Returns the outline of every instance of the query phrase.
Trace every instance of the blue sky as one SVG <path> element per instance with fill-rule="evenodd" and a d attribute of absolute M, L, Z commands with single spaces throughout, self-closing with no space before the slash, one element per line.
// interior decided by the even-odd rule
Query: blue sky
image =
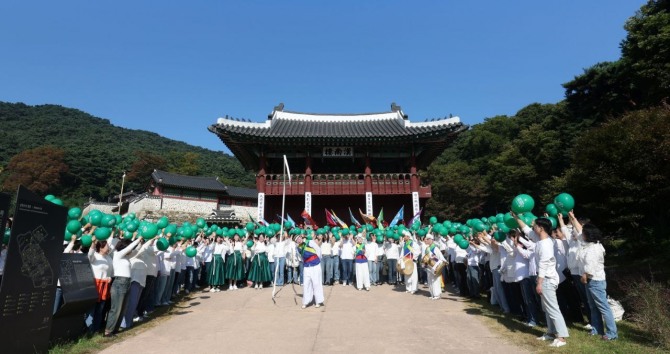
<path fill-rule="evenodd" d="M 563 99 L 562 84 L 597 62 L 616 60 L 620 55 L 619 44 L 625 35 L 623 24 L 645 1 L 640 0 L 492 1 L 180 1 L 29 1 L 6 0 L 0 4 L 0 101 L 61 105 L 80 109 L 123 127 L 153 131 L 167 137 L 216 150 L 227 150 L 217 137 L 205 130 L 221 116 L 228 115 L 262 121 L 277 103 L 285 102 L 285 110 L 322 113 L 362 113 L 388 111 L 395 100 L 414 122 L 454 114 L 467 124 L 482 122 L 484 118 L 502 114 L 510 115 L 532 102 L 553 103 Z"/>

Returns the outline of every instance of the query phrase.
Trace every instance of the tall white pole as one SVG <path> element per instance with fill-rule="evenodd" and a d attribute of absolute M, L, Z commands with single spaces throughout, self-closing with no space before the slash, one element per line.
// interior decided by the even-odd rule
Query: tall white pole
<path fill-rule="evenodd" d="M 119 200 L 118 207 L 119 209 L 118 212 L 120 216 L 121 214 L 122 198 L 123 194 L 124 184 L 126 175 L 125 170 L 122 176 L 122 179 L 121 192 L 119 196 Z"/>
<path fill-rule="evenodd" d="M 283 183 L 282 206 L 280 225 L 280 229 L 279 240 L 280 243 L 284 233 L 285 204 L 286 186 L 286 165 L 284 162 L 283 167 L 283 172 L 282 179 Z M 275 269 L 274 276 L 272 298 L 274 302 L 276 292 L 276 288 L 278 272 L 279 267 L 278 262 L 275 262 Z M 286 157 L 284 154 L 284 161 L 286 161 Z"/>

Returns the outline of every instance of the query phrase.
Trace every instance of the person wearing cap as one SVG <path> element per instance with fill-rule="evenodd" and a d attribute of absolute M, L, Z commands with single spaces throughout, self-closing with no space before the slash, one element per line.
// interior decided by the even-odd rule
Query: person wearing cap
<path fill-rule="evenodd" d="M 321 253 L 320 246 L 316 240 L 303 239 L 301 235 L 296 238 L 298 250 L 302 257 L 303 263 L 303 280 L 302 284 L 303 288 L 302 307 L 304 310 L 314 299 L 316 309 L 323 305 L 324 300 L 322 278 L 322 272 L 320 263 Z"/>
<path fill-rule="evenodd" d="M 436 300 L 440 299 L 441 295 L 441 281 L 440 283 L 441 276 L 436 276 L 435 271 L 441 263 L 446 262 L 443 255 L 439 249 L 434 243 L 434 236 L 429 232 L 424 239 L 424 241 L 426 244 L 426 250 L 424 255 L 429 255 L 430 259 L 434 261 L 434 264 L 430 267 L 426 267 L 426 273 L 427 275 L 429 288 L 432 300 Z"/>
<path fill-rule="evenodd" d="M 412 263 L 416 255 L 420 249 L 418 245 L 413 238 L 410 232 L 404 229 L 403 234 L 403 246 L 401 252 L 401 259 L 400 263 L 403 270 L 405 267 L 405 261 L 409 259 Z M 418 278 L 417 267 L 413 267 L 412 274 L 409 276 L 405 276 L 406 293 L 415 294 L 417 290 L 418 286 Z"/>
<path fill-rule="evenodd" d="M 368 259 L 366 255 L 365 242 L 365 231 L 362 233 L 357 234 L 356 238 L 355 253 L 355 259 L 356 285 L 358 290 L 363 290 L 364 287 L 366 291 L 370 291 L 370 274 L 368 266 Z"/>

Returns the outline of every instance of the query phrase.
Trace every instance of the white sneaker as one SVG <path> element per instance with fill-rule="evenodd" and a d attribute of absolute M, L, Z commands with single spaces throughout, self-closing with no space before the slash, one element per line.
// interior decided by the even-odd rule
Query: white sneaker
<path fill-rule="evenodd" d="M 261 283 L 259 286 L 259 289 L 263 289 L 263 285 Z"/>
<path fill-rule="evenodd" d="M 591 324 L 587 324 L 582 327 L 586 330 L 590 331 L 593 330 L 593 326 L 592 328 Z"/>
<path fill-rule="evenodd" d="M 551 334 L 546 333 L 541 336 L 536 338 L 537 340 L 548 341 L 553 341 L 555 338 L 555 336 Z"/>
<path fill-rule="evenodd" d="M 254 287 L 255 289 L 259 289 L 259 287 L 257 283 Z"/>
<path fill-rule="evenodd" d="M 217 291 L 217 289 L 213 288 L 212 287 L 209 291 L 209 292 L 213 292 L 212 293 Z"/>
<path fill-rule="evenodd" d="M 318 304 L 317 304 L 316 303 L 315 308 L 318 308 L 322 305 Z"/>
<path fill-rule="evenodd" d="M 304 309 L 306 308 L 306 305 L 302 305 L 301 308 Z"/>
<path fill-rule="evenodd" d="M 348 285 L 345 283 L 343 283 L 342 286 L 345 287 Z"/>
<path fill-rule="evenodd" d="M 560 339 L 554 339 L 554 341 L 548 346 L 553 347 L 561 347 L 567 345 L 567 342 L 559 340 Z"/>
<path fill-rule="evenodd" d="M 220 288 L 216 288 L 215 290 L 216 292 L 220 292 L 222 290 Z"/>
<path fill-rule="evenodd" d="M 366 291 L 370 291 L 370 288 L 368 287 L 365 288 Z"/>

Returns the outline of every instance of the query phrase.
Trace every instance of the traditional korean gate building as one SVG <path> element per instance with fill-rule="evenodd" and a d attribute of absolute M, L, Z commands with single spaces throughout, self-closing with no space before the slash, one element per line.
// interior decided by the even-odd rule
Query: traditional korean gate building
<path fill-rule="evenodd" d="M 460 132 L 468 128 L 456 117 L 433 119 L 422 122 L 411 122 L 401 108 L 393 103 L 390 112 L 363 114 L 314 114 L 285 111 L 283 104 L 277 105 L 264 123 L 226 117 L 207 128 L 219 137 L 246 169 L 255 171 L 258 196 L 258 217 L 271 222 L 280 214 L 283 188 L 286 182 L 286 212 L 299 223 L 301 211 L 306 210 L 320 226 L 325 224 L 325 209 L 333 210 L 340 218 L 349 223 L 349 207 L 360 222 L 359 208 L 368 215 L 376 215 L 383 207 L 387 222 L 404 205 L 406 221 L 422 208 L 431 196 L 431 185 L 420 178 L 418 171 L 426 168 Z M 283 155 L 287 156 L 292 181 L 283 180 Z"/>

